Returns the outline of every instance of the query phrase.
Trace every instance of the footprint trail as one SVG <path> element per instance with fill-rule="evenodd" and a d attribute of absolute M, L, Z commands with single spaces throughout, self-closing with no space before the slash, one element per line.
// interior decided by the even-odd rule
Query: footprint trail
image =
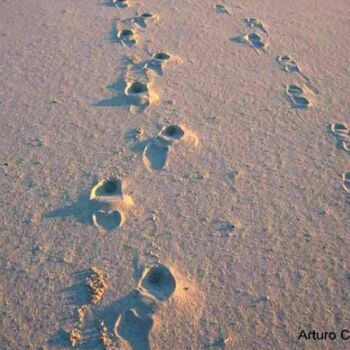
<path fill-rule="evenodd" d="M 280 65 L 281 69 L 288 73 L 294 74 L 299 80 L 300 81 L 306 85 L 313 93 L 318 94 L 319 94 L 319 90 L 313 85 L 311 79 L 306 76 L 302 71 L 299 66 L 294 59 L 287 55 L 282 55 L 284 56 L 278 56 L 276 59 L 277 63 Z"/>

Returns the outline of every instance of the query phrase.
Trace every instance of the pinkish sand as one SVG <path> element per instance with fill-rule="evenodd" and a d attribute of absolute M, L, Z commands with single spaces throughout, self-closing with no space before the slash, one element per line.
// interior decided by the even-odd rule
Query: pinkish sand
<path fill-rule="evenodd" d="M 215 1 L 130 1 L 126 9 L 99 1 L 2 0 L 0 14 L 0 182 L 2 187 L 0 233 L 0 349 L 71 349 L 70 331 L 77 329 L 76 349 L 184 350 L 189 349 L 277 349 L 350 349 L 350 341 L 341 340 L 340 331 L 350 328 L 350 238 L 349 233 L 350 183 L 344 174 L 350 170 L 349 155 L 342 142 L 348 142 L 350 122 L 350 2 L 346 0 L 266 0 L 224 1 L 225 8 L 215 8 Z M 301 331 L 336 332 L 336 340 L 298 340 Z M 286 55 L 296 61 L 300 72 L 285 72 L 275 58 Z M 91 279 L 91 266 L 105 273 L 107 282 Z M 151 58 L 157 51 L 171 54 L 166 64 Z M 155 17 L 127 22 L 137 13 L 152 13 Z M 286 93 L 287 85 L 296 85 L 303 90 L 295 95 Z M 335 135 L 329 126 L 341 122 L 345 130 Z M 255 28 L 247 27 L 245 18 L 259 18 Z M 103 179 L 117 179 L 118 185 L 106 187 Z M 311 104 L 306 108 L 297 108 L 300 100 Z M 125 29 L 132 29 L 134 37 L 126 35 Z M 90 303 L 93 290 L 97 303 Z M 141 85 L 131 86 L 136 79 Z"/>

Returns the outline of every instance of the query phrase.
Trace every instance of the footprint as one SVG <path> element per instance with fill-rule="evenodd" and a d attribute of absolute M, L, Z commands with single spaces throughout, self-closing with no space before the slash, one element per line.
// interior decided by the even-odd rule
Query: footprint
<path fill-rule="evenodd" d="M 196 135 L 192 131 L 181 125 L 169 124 L 171 125 L 164 126 L 157 135 L 158 136 L 152 138 L 147 142 L 145 147 L 143 151 L 143 161 L 147 169 L 151 171 L 154 170 L 159 171 L 165 168 L 167 164 L 168 158 L 169 153 L 173 144 L 181 140 L 190 144 L 197 147 L 199 141 Z"/>
<path fill-rule="evenodd" d="M 230 9 L 226 6 L 222 4 L 218 4 L 214 6 L 215 9 L 217 13 L 222 13 L 226 14 L 230 16 L 232 16 L 232 12 L 231 9 Z"/>
<path fill-rule="evenodd" d="M 178 140 L 184 137 L 185 133 L 184 129 L 181 126 L 177 125 L 170 125 L 163 127 L 164 128 L 160 131 L 160 135 L 164 138 L 165 138 L 169 140 Z"/>
<path fill-rule="evenodd" d="M 145 65 L 145 69 L 149 69 L 154 70 L 157 74 L 162 75 L 163 75 L 163 68 L 171 62 L 174 62 L 180 64 L 184 63 L 183 62 L 181 58 L 177 56 L 169 54 L 169 53 L 160 51 L 153 54 L 150 60 L 147 61 Z"/>
<path fill-rule="evenodd" d="M 254 18 L 245 18 L 244 21 L 248 27 L 258 29 L 265 33 L 267 35 L 269 35 L 268 30 L 267 30 L 265 25 L 264 24 L 260 19 Z"/>
<path fill-rule="evenodd" d="M 144 150 L 143 155 L 143 161 L 147 169 L 151 171 L 156 170 L 154 171 L 159 171 L 165 168 L 167 164 L 169 149 L 170 151 L 169 143 L 159 138 L 154 138 L 147 144 Z"/>
<path fill-rule="evenodd" d="M 129 26 L 134 24 L 140 27 L 141 28 L 147 28 L 149 24 L 150 23 L 159 20 L 159 15 L 148 12 L 144 12 L 146 13 L 137 14 L 134 16 L 120 20 L 118 20 L 120 24 L 121 23 L 126 26 Z"/>
<path fill-rule="evenodd" d="M 331 130 L 335 137 L 336 137 L 337 145 L 339 147 L 347 152 L 350 152 L 350 131 L 347 126 L 347 125 L 339 123 L 336 123 L 331 125 Z"/>
<path fill-rule="evenodd" d="M 119 316 L 114 329 L 116 335 L 121 341 L 125 341 L 130 345 L 132 349 L 137 350 L 150 350 L 149 340 L 149 336 L 151 329 L 153 325 L 153 321 L 152 317 L 143 317 L 137 314 L 137 313 L 134 309 L 130 309 L 123 314 Z"/>
<path fill-rule="evenodd" d="M 117 35 L 118 38 L 121 44 L 124 45 L 131 47 L 135 46 L 136 45 L 138 41 L 138 37 L 135 31 L 131 28 L 127 28 L 127 29 L 118 30 Z"/>
<path fill-rule="evenodd" d="M 331 129 L 333 133 L 337 136 L 341 136 L 341 137 L 350 135 L 349 134 L 349 130 L 347 126 L 347 125 L 339 123 L 335 123 L 331 125 Z"/>
<path fill-rule="evenodd" d="M 106 178 L 108 179 L 103 179 L 99 184 L 99 185 L 95 187 L 92 191 L 91 196 L 90 198 L 93 199 L 97 197 L 98 196 L 122 196 L 122 183 L 121 179 L 117 178 Z"/>
<path fill-rule="evenodd" d="M 126 8 L 130 5 L 128 5 L 128 1 L 126 0 L 112 0 L 112 4 L 116 7 L 121 8 Z"/>
<path fill-rule="evenodd" d="M 189 129 L 182 125 L 171 124 L 163 127 L 159 133 L 158 132 L 158 137 L 159 137 L 165 140 L 171 144 L 180 140 L 182 140 L 191 144 L 195 146 L 196 148 L 198 145 L 199 141 L 196 135 Z"/>
<path fill-rule="evenodd" d="M 113 230 L 119 227 L 124 223 L 125 219 L 123 213 L 116 210 L 104 211 L 106 210 L 100 210 L 98 211 L 92 215 L 93 222 L 96 227 L 100 229 L 103 229 L 109 231 Z"/>
<path fill-rule="evenodd" d="M 258 49 L 262 49 L 266 47 L 266 44 L 260 36 L 259 34 L 255 33 L 249 33 L 246 37 L 252 47 Z"/>
<path fill-rule="evenodd" d="M 143 28 L 147 28 L 149 23 L 157 21 L 159 18 L 159 16 L 155 14 L 147 12 L 136 16 L 131 20 L 138 25 Z"/>
<path fill-rule="evenodd" d="M 145 68 L 145 63 L 141 61 L 137 55 L 132 55 L 134 56 L 124 58 L 124 60 L 121 74 L 115 83 L 109 86 L 109 90 L 116 90 L 116 95 L 109 98 L 98 101 L 93 105 L 101 107 L 113 106 L 114 107 L 123 106 L 127 107 L 130 112 L 136 114 L 145 112 L 148 107 L 159 101 L 159 97 L 155 91 L 153 83 L 153 77 Z"/>
<path fill-rule="evenodd" d="M 283 70 L 288 73 L 294 73 L 302 83 L 304 83 L 313 93 L 318 94 L 319 94 L 319 90 L 312 84 L 311 79 L 306 76 L 301 70 L 299 66 L 294 59 L 287 55 L 282 55 L 284 56 L 278 56 L 276 60 Z"/>
<path fill-rule="evenodd" d="M 149 335 L 154 322 L 153 317 L 157 310 L 159 303 L 163 302 L 169 299 L 175 291 L 176 287 L 176 281 L 169 268 L 162 264 L 157 263 L 150 268 L 145 270 L 142 275 L 137 289 L 128 294 L 134 299 L 130 304 L 129 308 L 119 315 L 114 326 L 114 333 L 121 343 L 125 342 L 134 350 L 150 350 Z"/>
<path fill-rule="evenodd" d="M 246 33 L 248 34 L 243 34 L 235 37 L 230 40 L 237 43 L 239 43 L 244 44 L 254 49 L 255 52 L 259 55 L 260 55 L 259 51 L 264 51 L 262 52 L 266 53 L 265 49 L 267 48 L 268 44 L 259 34 L 255 33 Z"/>
<path fill-rule="evenodd" d="M 156 264 L 145 271 L 141 279 L 139 286 L 140 290 L 146 295 L 154 298 L 158 301 L 164 301 L 169 299 L 174 292 L 176 288 L 176 282 L 174 277 L 168 267 L 162 264 Z"/>
<path fill-rule="evenodd" d="M 145 111 L 150 105 L 158 101 L 159 99 L 158 95 L 151 91 L 151 85 L 149 82 L 135 81 L 131 81 L 126 84 L 125 92 L 125 96 L 127 96 L 130 107 L 129 108 L 131 112 L 136 113 L 141 113 Z"/>
<path fill-rule="evenodd" d="M 296 85 L 288 85 L 286 89 L 286 95 L 292 106 L 292 108 L 301 109 L 306 109 L 311 106 L 311 103 L 309 99 L 304 96 L 305 95 L 305 91 L 300 87 Z"/>
<path fill-rule="evenodd" d="M 97 199 L 107 201 L 112 198 L 113 200 L 113 197 L 118 198 L 122 198 L 123 196 L 123 186 L 122 181 L 120 178 L 116 177 L 110 177 L 102 179 L 98 182 L 96 186 L 95 185 L 91 191 L 90 196 L 90 200 Z"/>
<path fill-rule="evenodd" d="M 93 224 L 100 229 L 110 231 L 116 229 L 124 224 L 128 210 L 134 205 L 133 201 L 131 197 L 123 193 L 123 188 L 122 179 L 115 177 L 111 177 L 100 180 L 92 189 L 90 195 L 90 200 L 99 203 L 104 203 L 108 205 L 108 208 L 97 209 L 92 215 Z"/>
<path fill-rule="evenodd" d="M 288 85 L 287 88 L 287 94 L 291 96 L 299 96 L 303 94 L 304 92 L 304 90 L 298 86 L 296 85 Z"/>
<path fill-rule="evenodd" d="M 345 172 L 343 175 L 343 186 L 344 190 L 348 193 L 350 193 L 350 172 Z"/>

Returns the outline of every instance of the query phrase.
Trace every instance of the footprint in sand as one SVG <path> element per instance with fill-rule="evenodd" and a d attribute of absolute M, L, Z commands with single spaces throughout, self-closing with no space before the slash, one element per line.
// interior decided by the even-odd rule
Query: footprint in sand
<path fill-rule="evenodd" d="M 129 209 L 129 208 L 133 206 L 133 201 L 131 197 L 123 194 L 122 185 L 122 179 L 111 177 L 113 178 L 102 179 L 92 190 L 90 196 L 90 200 L 108 204 L 107 208 L 97 210 L 97 211 L 92 214 L 92 221 L 95 226 L 100 229 L 110 231 L 119 227 L 125 222 L 125 216 Z"/>
<path fill-rule="evenodd" d="M 127 8 L 129 5 L 127 0 L 110 0 L 112 1 L 112 5 L 118 8 Z"/>
<path fill-rule="evenodd" d="M 147 169 L 151 171 L 156 170 L 154 171 L 159 171 L 165 168 L 167 164 L 169 149 L 170 151 L 170 145 L 164 140 L 160 138 L 153 138 L 148 144 L 145 148 L 143 154 L 143 161 Z"/>
<path fill-rule="evenodd" d="M 276 59 L 277 62 L 284 71 L 288 73 L 292 73 L 314 93 L 319 95 L 319 90 L 312 84 L 311 79 L 306 76 L 302 71 L 299 66 L 294 59 L 287 55 L 282 55 L 284 56 L 278 56 Z"/>
<path fill-rule="evenodd" d="M 254 18 L 246 18 L 245 17 L 244 22 L 248 27 L 253 28 L 260 30 L 268 36 L 269 34 L 266 26 L 260 19 Z"/>
<path fill-rule="evenodd" d="M 248 33 L 237 36 L 230 40 L 234 42 L 243 44 L 254 49 L 255 52 L 259 55 L 260 55 L 260 51 L 266 53 L 266 49 L 269 43 L 258 34 L 254 32 L 252 33 Z"/>
<path fill-rule="evenodd" d="M 102 229 L 109 231 L 113 230 L 119 227 L 125 220 L 125 219 L 122 213 L 116 210 L 112 210 L 105 211 L 107 210 L 100 210 L 95 213 L 92 215 L 93 223 L 97 228 Z"/>
<path fill-rule="evenodd" d="M 188 142 L 192 144 L 196 147 L 198 144 L 198 139 L 195 134 L 184 126 L 172 124 L 174 125 L 170 125 L 164 126 L 156 136 L 147 141 L 143 153 L 143 161 L 147 169 L 151 171 L 159 171 L 167 167 L 168 156 L 173 144 L 174 144 L 181 140 Z"/>
<path fill-rule="evenodd" d="M 96 103 L 95 106 L 103 107 L 112 106 L 127 106 L 130 112 L 137 114 L 145 112 L 147 108 L 159 101 L 159 97 L 154 86 L 154 75 L 151 74 L 146 65 L 149 61 L 143 61 L 136 55 L 124 58 L 124 67 L 122 67 L 122 72 L 116 83 L 112 84 L 109 88 L 117 91 L 117 95 L 107 99 L 102 100 Z"/>
<path fill-rule="evenodd" d="M 203 310 L 203 296 L 194 280 L 189 279 L 174 267 L 170 267 L 158 261 L 154 262 L 149 266 L 140 265 L 138 259 L 134 263 L 134 275 L 137 280 L 137 286 L 126 295 L 107 303 L 103 296 L 109 284 L 105 273 L 95 268 L 87 275 L 86 271 L 76 274 L 82 282 L 70 288 L 75 295 L 81 297 L 82 285 L 90 287 L 86 294 L 80 302 L 77 314 L 77 321 L 68 336 L 73 347 L 96 349 L 102 346 L 107 349 L 117 349 L 150 350 L 150 335 L 153 325 L 159 325 L 164 317 L 173 320 L 175 325 L 181 322 L 185 327 L 200 323 Z M 63 341 L 67 341 L 67 332 L 59 332 L 50 339 L 51 344 L 63 344 Z M 167 303 L 171 299 L 175 302 Z"/>
<path fill-rule="evenodd" d="M 127 82 L 125 90 L 125 95 L 128 99 L 130 107 L 129 108 L 132 113 L 141 113 L 145 111 L 150 105 L 158 101 L 159 99 L 158 95 L 152 91 L 152 83 L 146 82 L 135 80 L 137 81 L 131 81 Z"/>
<path fill-rule="evenodd" d="M 176 281 L 168 267 L 162 264 L 156 264 L 149 269 L 145 271 L 143 275 L 139 284 L 139 288 L 144 294 L 153 298 L 157 301 L 164 301 L 170 298 L 170 297 L 174 292 L 176 288 Z"/>
<path fill-rule="evenodd" d="M 286 96 L 289 101 L 291 104 L 292 108 L 301 109 L 306 109 L 311 106 L 311 103 L 309 99 L 305 97 L 306 93 L 306 91 L 300 87 L 296 85 L 288 85 L 286 89 Z"/>
<path fill-rule="evenodd" d="M 136 46 L 136 45 L 138 41 L 138 37 L 136 33 L 135 29 L 131 28 L 123 28 L 125 29 L 117 30 L 117 37 L 122 45 L 125 45 L 131 47 Z"/>
<path fill-rule="evenodd" d="M 114 333 L 121 343 L 126 342 L 133 350 L 150 350 L 149 339 L 149 335 L 153 325 L 153 316 L 157 310 L 159 304 L 169 299 L 175 291 L 176 287 L 176 282 L 174 277 L 169 268 L 163 264 L 157 263 L 150 268 L 145 270 L 139 283 L 138 289 L 134 291 L 137 301 L 133 303 L 133 307 L 120 314 L 114 326 Z"/>
<path fill-rule="evenodd" d="M 159 16 L 156 14 L 148 12 L 146 12 L 144 13 L 138 14 L 132 17 L 124 19 L 123 21 L 121 22 L 127 25 L 134 24 L 138 25 L 141 28 L 147 28 L 149 24 L 158 20 L 159 20 Z"/>
<path fill-rule="evenodd" d="M 172 63 L 182 64 L 183 62 L 181 58 L 175 55 L 162 51 L 158 51 L 151 55 L 150 59 L 143 60 L 139 57 L 135 55 L 130 57 L 130 61 L 133 65 L 133 71 L 143 72 L 146 76 L 150 77 L 152 70 L 159 75 L 163 75 L 164 68 L 169 64 Z"/>
<path fill-rule="evenodd" d="M 154 54 L 153 54 L 152 58 L 147 62 L 146 61 L 145 67 L 146 69 L 150 69 L 154 71 L 160 75 L 163 75 L 163 71 L 164 67 L 174 58 L 171 55 L 165 52 L 158 52 Z"/>
<path fill-rule="evenodd" d="M 350 194 L 350 172 L 347 172 L 343 173 L 343 187 L 346 192 Z"/>
<path fill-rule="evenodd" d="M 130 310 L 127 310 L 124 314 L 120 315 L 115 325 L 115 329 L 114 331 L 116 336 L 122 344 L 124 342 L 128 343 L 133 350 L 150 350 L 149 339 L 149 335 L 153 325 L 153 320 L 151 316 L 141 316 L 133 309 Z"/>
<path fill-rule="evenodd" d="M 226 15 L 232 16 L 232 10 L 228 7 L 222 4 L 218 4 L 214 6 L 215 9 L 217 13 L 228 14 Z"/>
<path fill-rule="evenodd" d="M 350 131 L 347 126 L 347 125 L 339 123 L 336 123 L 331 125 L 331 130 L 335 137 L 336 137 L 337 145 L 340 148 L 346 151 L 346 152 L 350 152 Z"/>
<path fill-rule="evenodd" d="M 154 85 L 148 77 L 142 77 L 134 79 L 128 76 L 127 71 L 125 79 L 119 79 L 116 85 L 118 86 L 118 95 L 107 99 L 102 100 L 96 103 L 95 102 L 95 106 L 100 107 L 114 106 L 112 107 L 126 106 L 131 113 L 136 114 L 142 113 L 146 111 L 146 109 L 159 100 L 159 96 L 155 93 L 154 89 Z"/>

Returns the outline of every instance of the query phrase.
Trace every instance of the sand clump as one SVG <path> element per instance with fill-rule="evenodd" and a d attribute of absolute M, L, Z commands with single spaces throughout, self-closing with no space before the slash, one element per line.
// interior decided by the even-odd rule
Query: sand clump
<path fill-rule="evenodd" d="M 92 275 L 87 279 L 86 283 L 90 290 L 90 298 L 91 304 L 95 305 L 96 304 L 101 301 L 102 298 L 105 292 L 108 287 L 108 283 L 105 274 L 97 268 L 93 267 L 92 270 Z"/>
<path fill-rule="evenodd" d="M 70 333 L 69 335 L 70 341 L 72 347 L 76 347 L 82 338 L 81 331 L 80 329 L 76 328 L 74 328 Z"/>
<path fill-rule="evenodd" d="M 115 347 L 113 341 L 110 336 L 107 328 L 104 321 L 101 321 L 100 324 L 101 333 L 100 340 L 101 344 L 103 345 L 106 350 L 113 350 L 117 348 Z"/>

